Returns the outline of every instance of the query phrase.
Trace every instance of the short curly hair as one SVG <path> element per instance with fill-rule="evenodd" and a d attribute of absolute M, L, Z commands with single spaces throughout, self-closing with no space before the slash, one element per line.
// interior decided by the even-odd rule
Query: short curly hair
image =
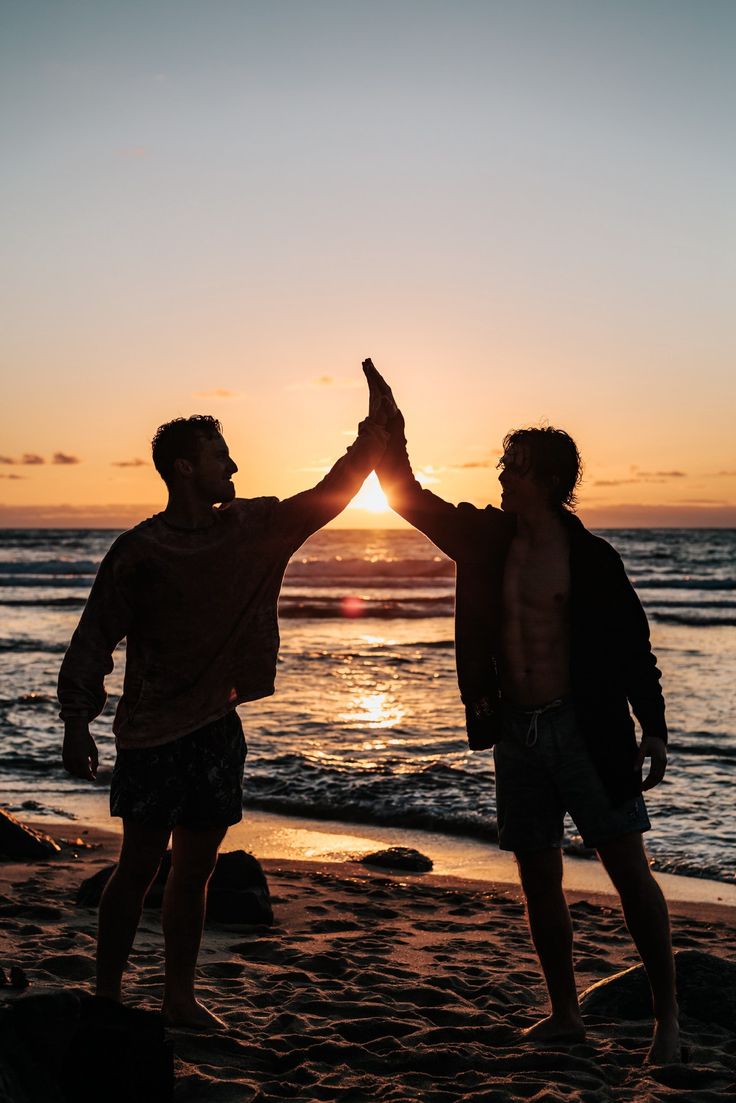
<path fill-rule="evenodd" d="M 222 432 L 221 422 L 213 416 L 204 414 L 176 418 L 158 427 L 152 440 L 152 455 L 154 466 L 168 487 L 174 472 L 174 464 L 177 459 L 186 459 L 192 462 L 196 461 L 202 439 L 211 439 Z"/>
<path fill-rule="evenodd" d="M 582 477 L 582 460 L 577 447 L 570 435 L 563 430 L 548 426 L 519 429 L 509 432 L 503 440 L 504 453 L 512 446 L 524 448 L 529 461 L 529 469 L 535 478 L 548 488 L 553 505 L 573 511 L 576 503 L 576 491 Z"/>

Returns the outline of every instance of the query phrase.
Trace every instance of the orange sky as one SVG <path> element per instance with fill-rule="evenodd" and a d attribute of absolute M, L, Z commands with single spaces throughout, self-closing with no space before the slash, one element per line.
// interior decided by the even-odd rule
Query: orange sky
<path fill-rule="evenodd" d="M 579 512 L 592 525 L 736 525 L 735 372 L 733 314 L 735 157 L 729 135 L 736 89 L 730 47 L 736 27 L 734 6 L 652 1 L 646 5 L 545 3 L 346 5 L 320 0 L 288 5 L 180 2 L 174 35 L 165 3 L 110 6 L 62 0 L 56 4 L 10 6 L 0 41 L 0 122 L 4 133 L 2 346 L 3 402 L 0 412 L 0 525 L 127 525 L 163 505 L 162 485 L 150 465 L 148 443 L 158 423 L 192 411 L 217 414 L 239 465 L 238 493 L 287 496 L 311 484 L 346 447 L 366 407 L 360 360 L 371 354 L 405 409 L 411 456 L 425 484 L 452 501 L 498 502 L 495 462 L 506 430 L 543 421 L 566 428 L 577 440 L 586 465 Z M 338 524 L 391 524 L 391 515 L 351 509 Z"/>

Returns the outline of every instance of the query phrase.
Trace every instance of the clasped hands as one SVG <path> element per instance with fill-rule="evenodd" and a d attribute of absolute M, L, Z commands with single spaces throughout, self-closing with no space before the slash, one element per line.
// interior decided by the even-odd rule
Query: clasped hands
<path fill-rule="evenodd" d="M 400 413 L 397 406 L 390 387 L 374 366 L 369 357 L 361 363 L 369 388 L 369 417 L 376 424 L 385 428 Z"/>

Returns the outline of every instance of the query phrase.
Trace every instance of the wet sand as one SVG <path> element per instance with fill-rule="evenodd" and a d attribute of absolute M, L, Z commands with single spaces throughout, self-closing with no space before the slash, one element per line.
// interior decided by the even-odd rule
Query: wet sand
<path fill-rule="evenodd" d="M 368 1100 L 486 1103 L 509 1100 L 632 1101 L 662 1100 L 695 1103 L 736 1098 L 736 1033 L 692 1019 L 684 1021 L 684 1036 L 690 1052 L 687 1065 L 642 1069 L 651 1024 L 597 1019 L 588 1024 L 588 1041 L 568 1048 L 536 1049 L 517 1036 L 545 1010 L 545 992 L 524 920 L 518 887 L 507 881 L 382 872 L 350 861 L 300 860 L 264 857 L 275 915 L 273 928 L 208 926 L 200 957 L 200 997 L 227 1022 L 227 1032 L 203 1035 L 172 1030 L 176 1065 L 176 1101 L 258 1103 L 292 1100 L 361 1103 Z M 53 832 L 101 843 L 100 848 L 37 863 L 0 863 L 0 965 L 21 964 L 34 988 L 92 985 L 96 912 L 74 906 L 79 881 L 116 857 L 119 835 L 64 823 Z M 576 967 L 581 989 L 637 961 L 615 899 L 590 888 L 569 890 L 576 935 Z M 736 907 L 703 899 L 672 903 L 675 948 L 698 948 L 736 961 Z M 157 1010 L 161 997 L 163 957 L 158 913 L 146 911 L 131 960 L 126 997 L 133 1004 Z M 322 824 L 310 825 L 317 840 L 330 834 Z M 374 832 L 354 829 L 344 838 L 374 837 Z M 252 847 L 259 857 L 270 850 L 264 843 Z M 406 843 L 406 834 L 393 832 L 393 842 Z"/>

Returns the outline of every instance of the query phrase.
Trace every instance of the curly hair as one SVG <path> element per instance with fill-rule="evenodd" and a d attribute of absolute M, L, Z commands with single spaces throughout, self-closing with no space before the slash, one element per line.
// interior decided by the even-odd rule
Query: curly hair
<path fill-rule="evenodd" d="M 522 447 L 528 458 L 530 471 L 537 480 L 547 487 L 554 505 L 573 511 L 576 503 L 576 491 L 582 476 L 582 461 L 577 446 L 569 434 L 562 430 L 549 426 L 518 429 L 510 432 L 503 439 L 504 453 L 512 446 Z"/>
<path fill-rule="evenodd" d="M 178 417 L 158 427 L 152 439 L 152 459 L 155 467 L 168 487 L 174 472 L 174 464 L 177 459 L 186 459 L 192 462 L 197 460 L 201 439 L 211 439 L 221 432 L 221 424 L 219 420 L 209 415 L 192 415 L 188 418 Z"/>

